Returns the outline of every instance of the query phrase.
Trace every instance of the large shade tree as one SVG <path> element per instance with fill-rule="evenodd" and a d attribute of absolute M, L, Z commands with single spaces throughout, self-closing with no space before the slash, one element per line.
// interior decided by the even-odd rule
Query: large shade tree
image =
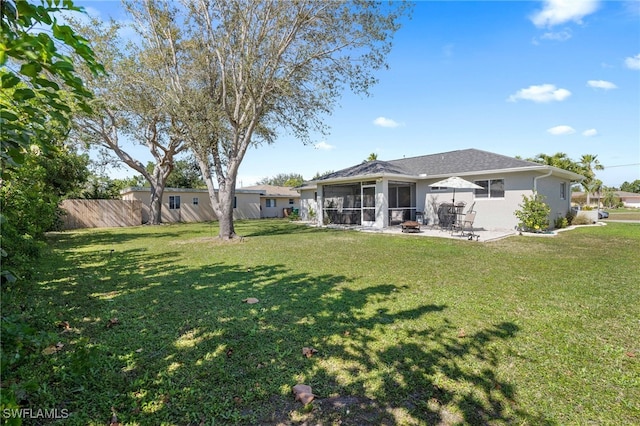
<path fill-rule="evenodd" d="M 158 78 L 156 59 L 152 54 L 138 48 L 133 44 L 126 44 L 119 36 L 119 27 L 116 23 L 104 24 L 94 20 L 91 25 L 82 27 L 85 34 L 90 34 L 96 53 L 101 59 L 109 75 L 97 75 L 87 74 L 83 77 L 94 93 L 93 114 L 77 114 L 75 118 L 75 135 L 86 144 L 101 150 L 104 158 L 112 158 L 141 174 L 150 188 L 149 225 L 161 224 L 161 212 L 164 189 L 175 164 L 175 157 L 187 148 L 182 137 L 172 130 L 171 118 L 168 114 L 161 86 L 156 80 Z M 149 168 L 134 154 L 137 145 L 145 147 L 154 160 Z"/>
<path fill-rule="evenodd" d="M 190 0 L 177 7 L 173 2 L 146 0 L 127 4 L 137 22 L 146 48 L 162 58 L 155 63 L 161 65 L 166 99 L 177 131 L 187 142 L 195 155 L 208 188 L 210 201 L 220 223 L 220 239 L 234 238 L 233 205 L 238 169 L 249 147 L 275 141 L 279 131 L 287 131 L 305 142 L 310 142 L 314 133 L 327 132 L 322 118 L 331 111 L 344 89 L 366 94 L 376 81 L 375 71 L 386 65 L 385 59 L 391 48 L 391 38 L 399 26 L 399 20 L 411 7 L 405 2 L 385 3 L 363 1 L 314 1 Z"/>

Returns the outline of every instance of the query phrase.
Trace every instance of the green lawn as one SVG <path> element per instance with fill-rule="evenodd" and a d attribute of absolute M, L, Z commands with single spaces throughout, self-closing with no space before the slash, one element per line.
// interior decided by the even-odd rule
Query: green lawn
<path fill-rule="evenodd" d="M 445 424 L 616 425 L 640 423 L 640 225 L 624 223 L 579 228 L 551 238 L 512 237 L 492 243 L 308 228 L 285 220 L 240 221 L 235 226 L 243 241 L 218 243 L 216 224 L 171 225 L 61 233 L 50 236 L 50 249 L 34 268 L 36 279 L 3 292 L 3 316 L 24 319 L 50 333 L 53 346 L 33 348 L 31 357 L 14 363 L 6 388 L 13 387 L 23 407 L 68 410 L 64 425 L 105 425 L 115 413 L 122 425 L 259 424 Z M 295 401 L 290 389 L 299 382 L 312 386 L 316 400 L 306 407 Z M 319 352 L 309 359 L 302 355 L 302 347 L 313 347 Z M 260 299 L 257 304 L 242 303 L 249 296 Z"/>

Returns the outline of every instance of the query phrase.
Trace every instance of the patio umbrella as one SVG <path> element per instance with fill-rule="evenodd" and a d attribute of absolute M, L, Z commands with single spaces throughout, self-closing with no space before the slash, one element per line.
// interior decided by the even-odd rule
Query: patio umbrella
<path fill-rule="evenodd" d="M 455 204 L 455 193 L 456 189 L 482 189 L 483 187 L 469 181 L 463 179 L 459 177 L 454 176 L 443 180 L 433 183 L 428 186 L 433 187 L 444 187 L 453 189 L 453 204 Z"/>

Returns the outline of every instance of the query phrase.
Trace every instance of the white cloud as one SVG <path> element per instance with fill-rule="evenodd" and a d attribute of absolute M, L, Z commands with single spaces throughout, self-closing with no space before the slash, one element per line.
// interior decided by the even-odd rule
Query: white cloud
<path fill-rule="evenodd" d="M 534 85 L 527 87 L 529 88 L 519 90 L 516 94 L 512 95 L 508 98 L 508 101 L 513 102 L 521 99 L 524 100 L 529 100 L 535 102 L 542 103 L 554 101 L 561 101 L 567 98 L 571 95 L 571 92 L 565 89 L 558 89 L 554 84 L 544 84 L 542 85 Z"/>
<path fill-rule="evenodd" d="M 374 125 L 382 127 L 392 128 L 399 127 L 400 125 L 401 124 L 391 119 L 383 117 L 377 117 L 373 122 Z"/>
<path fill-rule="evenodd" d="M 627 57 L 625 60 L 625 64 L 628 68 L 636 70 L 640 70 L 640 54 L 635 55 L 637 56 L 631 57 Z"/>
<path fill-rule="evenodd" d="M 618 87 L 613 83 L 608 81 L 600 80 L 589 80 L 586 84 L 590 87 L 608 90 L 611 89 L 615 89 Z"/>
<path fill-rule="evenodd" d="M 530 18 L 534 25 L 538 27 L 550 27 L 572 21 L 580 23 L 583 17 L 596 11 L 599 4 L 599 0 L 544 0 L 544 5 L 543 9 L 533 14 Z"/>
<path fill-rule="evenodd" d="M 572 34 L 570 30 L 563 30 L 565 31 L 555 32 L 549 32 L 545 33 L 540 37 L 543 39 L 561 41 L 565 41 L 571 38 Z"/>
<path fill-rule="evenodd" d="M 565 125 L 560 125 L 547 129 L 547 132 L 553 135 L 567 135 L 575 133 L 575 129 L 569 126 Z"/>
<path fill-rule="evenodd" d="M 591 137 L 596 136 L 598 135 L 598 131 L 595 129 L 587 129 L 589 130 L 585 130 L 582 134 L 584 135 L 582 136 Z"/>
<path fill-rule="evenodd" d="M 320 150 L 331 150 L 335 149 L 335 146 L 329 144 L 325 141 L 322 141 L 314 145 L 314 148 Z"/>

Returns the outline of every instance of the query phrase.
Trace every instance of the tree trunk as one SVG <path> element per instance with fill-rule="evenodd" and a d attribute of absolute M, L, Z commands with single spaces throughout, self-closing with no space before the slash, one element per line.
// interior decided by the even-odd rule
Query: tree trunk
<path fill-rule="evenodd" d="M 151 183 L 151 192 L 150 196 L 149 213 L 149 219 L 147 223 L 149 225 L 158 225 L 162 223 L 162 218 L 161 213 L 163 192 L 164 190 L 164 185 L 156 185 L 155 183 Z"/>
<path fill-rule="evenodd" d="M 219 209 L 221 214 L 218 218 L 219 222 L 219 238 L 223 240 L 230 240 L 237 237 L 234 227 L 233 216 L 233 203 L 235 195 L 235 189 L 233 185 L 229 185 L 225 188 L 221 188 L 218 192 L 219 204 Z"/>

